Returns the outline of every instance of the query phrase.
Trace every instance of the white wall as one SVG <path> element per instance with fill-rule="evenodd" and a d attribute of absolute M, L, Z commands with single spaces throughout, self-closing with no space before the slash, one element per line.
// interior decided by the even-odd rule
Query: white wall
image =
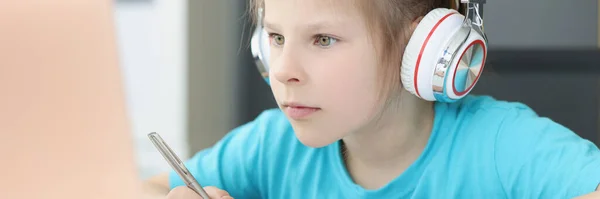
<path fill-rule="evenodd" d="M 117 26 L 122 69 L 124 74 L 128 109 L 135 139 L 137 160 L 141 177 L 145 178 L 170 169 L 168 165 L 147 138 L 147 134 L 154 131 L 158 132 L 182 159 L 187 159 L 189 155 L 186 139 L 187 92 L 186 33 L 186 0 L 155 0 L 150 2 L 144 2 L 116 3 L 115 8 L 115 18 Z"/>

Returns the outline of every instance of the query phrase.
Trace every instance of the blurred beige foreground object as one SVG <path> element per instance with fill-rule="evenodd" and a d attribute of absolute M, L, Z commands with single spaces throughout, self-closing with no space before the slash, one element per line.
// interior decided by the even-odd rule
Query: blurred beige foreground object
<path fill-rule="evenodd" d="M 129 129 L 122 82 L 118 64 L 116 39 L 112 16 L 112 0 L 0 0 L 0 189 L 0 199 L 125 199 L 138 198 L 139 184 L 133 156 L 133 142 Z"/>

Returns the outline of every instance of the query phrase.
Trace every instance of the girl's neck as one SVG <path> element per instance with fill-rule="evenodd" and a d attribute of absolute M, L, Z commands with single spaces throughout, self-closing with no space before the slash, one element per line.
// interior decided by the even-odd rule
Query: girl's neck
<path fill-rule="evenodd" d="M 385 110 L 378 121 L 363 130 L 351 134 L 343 139 L 343 153 L 348 170 L 350 174 L 356 183 L 368 189 L 379 188 L 395 178 L 399 175 L 418 158 L 426 146 L 433 127 L 434 113 L 433 103 L 421 100 L 406 92 L 400 94 L 398 102 Z"/>

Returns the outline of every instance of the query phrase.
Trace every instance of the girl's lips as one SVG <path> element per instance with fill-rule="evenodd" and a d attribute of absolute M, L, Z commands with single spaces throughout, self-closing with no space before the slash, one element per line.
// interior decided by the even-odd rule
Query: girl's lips
<path fill-rule="evenodd" d="M 282 106 L 284 106 L 284 110 L 287 115 L 293 119 L 297 120 L 302 119 L 308 118 L 310 116 L 321 109 L 317 107 L 312 107 L 296 103 L 287 103 Z"/>

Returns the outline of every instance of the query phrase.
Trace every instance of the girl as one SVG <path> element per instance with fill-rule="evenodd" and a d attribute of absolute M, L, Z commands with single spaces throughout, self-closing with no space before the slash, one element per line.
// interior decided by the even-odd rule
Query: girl
<path fill-rule="evenodd" d="M 581 138 L 568 129 L 546 118 L 539 117 L 524 104 L 500 101 L 486 96 L 467 96 L 450 103 L 425 99 L 426 92 L 413 79 L 415 52 L 406 50 L 428 35 L 424 31 L 453 13 L 450 9 L 452 0 L 256 0 L 252 2 L 252 11 L 264 10 L 262 21 L 269 36 L 269 81 L 279 109 L 265 111 L 254 120 L 233 130 L 211 148 L 198 153 L 185 164 L 213 198 L 444 198 L 572 198 L 578 196 L 594 197 L 600 183 L 600 151 L 594 144 Z M 146 185 L 148 192 L 166 195 L 171 198 L 200 198 L 189 190 L 175 172 L 150 179 Z M 435 91 L 440 91 L 440 85 L 432 85 Z M 424 57 L 422 62 L 432 62 Z M 468 89 L 455 87 L 460 91 Z"/>

